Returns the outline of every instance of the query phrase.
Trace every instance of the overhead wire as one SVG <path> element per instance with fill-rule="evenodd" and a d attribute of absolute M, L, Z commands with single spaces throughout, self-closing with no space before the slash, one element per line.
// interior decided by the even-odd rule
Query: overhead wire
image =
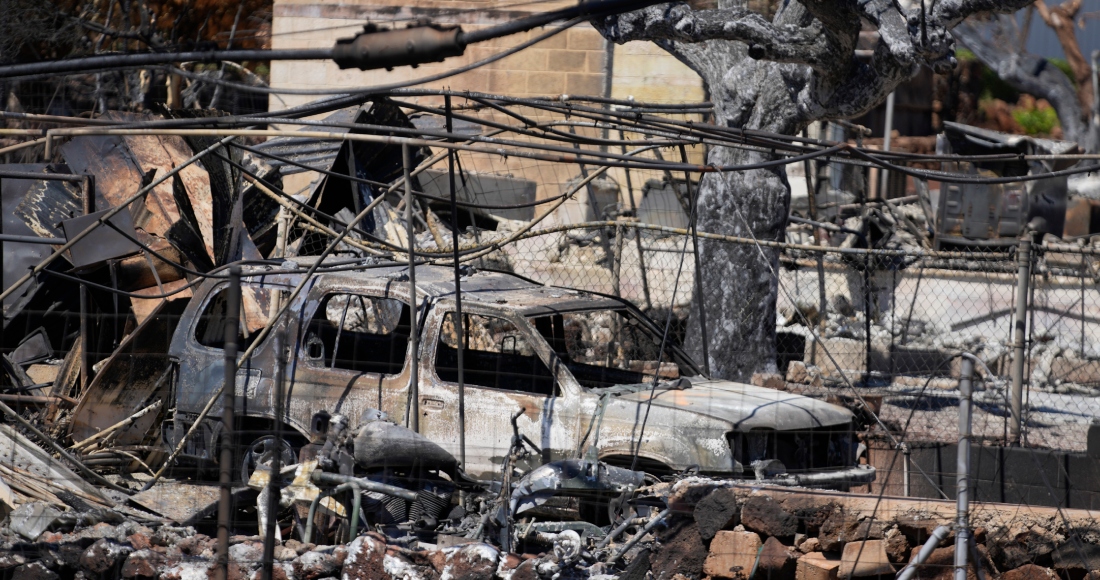
<path fill-rule="evenodd" d="M 350 91 L 343 89 L 306 89 L 259 87 L 212 77 L 183 70 L 176 67 L 164 66 L 159 67 L 182 76 L 203 82 L 234 88 L 242 91 L 269 94 L 304 95 L 350 95 L 361 96 L 434 82 L 464 73 L 487 65 L 517 53 L 531 46 L 554 36 L 584 21 L 585 17 L 576 17 L 560 26 L 510 48 L 494 54 L 473 63 L 416 79 L 366 87 Z"/>

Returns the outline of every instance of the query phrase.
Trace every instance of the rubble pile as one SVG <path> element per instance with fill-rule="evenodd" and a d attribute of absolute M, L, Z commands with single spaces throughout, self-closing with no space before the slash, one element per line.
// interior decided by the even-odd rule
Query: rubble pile
<path fill-rule="evenodd" d="M 291 539 L 276 544 L 272 563 L 274 578 L 297 579 L 389 580 L 498 579 L 504 580 L 641 578 L 695 580 L 747 580 L 754 577 L 781 580 L 825 580 L 891 577 L 912 560 L 937 527 L 953 522 L 953 507 L 950 503 L 864 497 L 841 494 L 808 494 L 790 490 L 763 489 L 700 478 L 688 478 L 642 490 L 652 497 L 664 497 L 670 507 L 668 515 L 623 526 L 621 542 L 601 542 L 599 533 L 539 532 L 545 536 L 562 536 L 546 544 L 530 543 L 523 552 L 507 552 L 492 544 L 467 541 L 448 546 L 423 544 L 410 549 L 372 531 L 346 543 L 319 545 Z M 16 578 L 50 579 L 75 577 L 180 580 L 209 577 L 214 567 L 216 541 L 192 527 L 118 520 L 85 525 L 59 524 L 62 529 L 38 533 L 19 526 L 0 529 L 0 574 Z M 1096 580 L 1100 566 L 1100 530 L 1085 511 L 1006 507 L 977 509 L 972 520 L 983 575 L 988 578 L 1065 578 Z M 231 536 L 229 579 L 259 579 L 264 557 L 261 536 Z M 954 532 L 948 533 L 919 571 L 917 578 L 943 580 L 953 577 Z"/>
<path fill-rule="evenodd" d="M 654 578 L 704 578 L 738 580 L 757 578 L 801 580 L 892 577 L 912 560 L 938 526 L 952 524 L 954 504 L 889 498 L 878 502 L 872 497 L 837 494 L 806 494 L 787 490 L 759 489 L 691 477 L 668 486 L 669 503 L 674 513 L 649 557 L 648 567 Z M 986 578 L 1100 578 L 1100 547 L 1096 524 L 1087 511 L 1026 508 L 1016 512 L 1006 509 L 977 509 L 972 517 L 982 571 Z M 917 578 L 944 580 L 954 578 L 954 531 L 938 543 L 932 557 L 919 569 Z M 972 566 L 967 578 L 976 578 Z"/>

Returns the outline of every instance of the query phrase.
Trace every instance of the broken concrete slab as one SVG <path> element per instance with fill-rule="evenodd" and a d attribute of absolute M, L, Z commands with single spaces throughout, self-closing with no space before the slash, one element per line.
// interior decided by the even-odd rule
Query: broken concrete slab
<path fill-rule="evenodd" d="M 48 529 L 63 513 L 60 509 L 43 502 L 31 502 L 21 505 L 11 512 L 8 527 L 21 536 L 32 541 Z"/>
<path fill-rule="evenodd" d="M 192 525 L 215 512 L 220 498 L 220 486 L 216 484 L 198 484 L 162 481 L 148 490 L 137 493 L 129 498 L 130 502 L 182 525 Z"/>

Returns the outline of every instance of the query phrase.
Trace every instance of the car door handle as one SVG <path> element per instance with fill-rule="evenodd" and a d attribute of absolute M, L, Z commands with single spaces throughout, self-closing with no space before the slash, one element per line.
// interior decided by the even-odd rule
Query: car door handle
<path fill-rule="evenodd" d="M 429 411 L 442 411 L 445 407 L 444 401 L 440 399 L 428 397 L 420 397 L 420 403 L 421 409 L 426 412 Z"/>

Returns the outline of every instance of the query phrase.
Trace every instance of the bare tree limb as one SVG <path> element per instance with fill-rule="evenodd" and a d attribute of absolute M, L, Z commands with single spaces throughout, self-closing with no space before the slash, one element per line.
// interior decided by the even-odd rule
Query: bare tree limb
<path fill-rule="evenodd" d="M 1100 135 L 1086 124 L 1076 92 L 1069 78 L 1047 60 L 1028 53 L 1015 50 L 1007 50 L 1003 37 L 1014 22 L 1006 22 L 1007 16 L 1000 16 L 983 21 L 968 21 L 956 27 L 955 32 L 960 41 L 1001 78 L 1020 91 L 1048 101 L 1057 113 L 1066 139 L 1076 142 L 1087 150 L 1094 151 L 1100 148 Z"/>
<path fill-rule="evenodd" d="M 809 26 L 775 25 L 756 13 L 743 8 L 720 9 L 695 11 L 685 4 L 663 4 L 624 14 L 611 16 L 593 23 L 607 39 L 617 43 L 622 43 L 635 40 L 672 41 L 683 43 L 696 43 L 712 40 L 738 41 L 747 44 L 751 58 L 773 61 L 814 65 L 819 62 L 831 47 L 820 24 L 815 21 L 807 22 Z"/>
<path fill-rule="evenodd" d="M 1077 88 L 1077 94 L 1083 112 L 1091 110 L 1092 96 L 1092 72 L 1090 64 L 1081 51 L 1077 36 L 1074 20 L 1079 12 L 1082 5 L 1082 0 L 1070 0 L 1049 9 L 1043 0 L 1036 0 L 1035 6 L 1041 18 L 1055 33 L 1062 47 L 1068 64 L 1073 72 Z"/>

